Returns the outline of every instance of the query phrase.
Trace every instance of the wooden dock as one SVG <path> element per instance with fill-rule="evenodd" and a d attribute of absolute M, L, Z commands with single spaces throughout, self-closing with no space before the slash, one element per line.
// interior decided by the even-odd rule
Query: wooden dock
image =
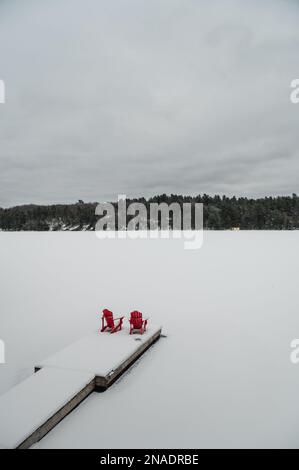
<path fill-rule="evenodd" d="M 22 382 L 0 397 L 0 444 L 1 448 L 13 449 L 18 448 L 24 449 L 28 448 L 38 441 L 46 434 L 76 406 L 94 390 L 95 382 L 93 374 L 67 370 L 46 368 L 32 375 Z"/>
<path fill-rule="evenodd" d="M 95 377 L 95 384 L 97 392 L 105 390 L 126 370 L 161 336 L 161 327 L 152 327 L 142 335 L 137 334 L 129 335 L 126 329 L 113 334 L 107 333 L 96 333 L 81 339 L 36 365 L 35 370 L 37 371 L 44 367 L 62 368 L 66 370 L 77 370 L 92 373 Z"/>
<path fill-rule="evenodd" d="M 161 337 L 161 327 L 152 327 L 142 335 L 129 335 L 127 329 L 114 334 L 104 333 L 96 333 L 78 341 L 36 365 L 34 374 L 0 397 L 0 448 L 16 448 L 25 449 L 30 447 L 41 439 L 93 391 L 105 391 L 116 380 L 149 348 Z"/>

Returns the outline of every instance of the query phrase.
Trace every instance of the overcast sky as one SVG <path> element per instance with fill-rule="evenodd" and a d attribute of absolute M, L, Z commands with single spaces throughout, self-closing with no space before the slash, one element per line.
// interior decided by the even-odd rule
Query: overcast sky
<path fill-rule="evenodd" d="M 0 78 L 6 82 L 6 104 L 0 104 L 0 206 L 4 207 L 24 203 L 38 203 L 115 200 L 118 194 L 133 196 L 148 196 L 160 193 L 196 194 L 201 193 L 254 196 L 299 193 L 299 105 L 290 104 L 290 80 L 299 77 L 299 2 L 288 0 L 92 0 L 0 0 Z"/>

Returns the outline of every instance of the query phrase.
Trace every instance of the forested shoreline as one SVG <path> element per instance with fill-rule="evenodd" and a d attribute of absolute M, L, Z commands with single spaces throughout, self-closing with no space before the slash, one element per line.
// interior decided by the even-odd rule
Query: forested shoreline
<path fill-rule="evenodd" d="M 143 198 L 127 199 L 127 205 L 133 202 L 141 202 L 147 207 L 152 203 L 179 203 L 181 207 L 185 203 L 203 203 L 204 211 L 204 228 L 212 230 L 225 230 L 235 228 L 242 230 L 294 230 L 299 228 L 299 197 L 295 193 L 291 196 L 266 197 L 257 199 L 242 197 L 210 196 L 206 194 L 195 196 L 169 195 L 163 194 L 147 199 Z M 45 231 L 72 230 L 76 231 L 89 230 L 94 230 L 99 217 L 95 215 L 96 202 L 87 203 L 80 200 L 75 204 L 34 205 L 34 204 L 15 206 L 10 208 L 0 208 L 0 231 Z M 113 203 L 117 212 L 117 201 Z"/>

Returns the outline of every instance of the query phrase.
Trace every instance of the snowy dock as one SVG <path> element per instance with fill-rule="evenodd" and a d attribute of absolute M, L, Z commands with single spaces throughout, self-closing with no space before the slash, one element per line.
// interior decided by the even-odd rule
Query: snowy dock
<path fill-rule="evenodd" d="M 28 448 L 38 441 L 47 433 L 93 391 L 95 386 L 93 374 L 67 370 L 46 368 L 31 376 L 0 397 L 0 448 L 9 449 L 13 449 L 17 448 L 24 449 Z"/>
<path fill-rule="evenodd" d="M 61 368 L 67 370 L 77 370 L 94 374 L 95 378 L 95 386 L 98 391 L 105 390 L 157 340 L 161 334 L 161 327 L 150 326 L 146 332 L 142 335 L 136 334 L 129 335 L 126 328 L 114 334 L 106 333 L 95 333 L 82 339 L 73 343 L 64 349 L 36 365 L 35 371 L 45 367 Z"/>
<path fill-rule="evenodd" d="M 142 335 L 137 334 L 129 335 L 126 329 L 114 334 L 104 333 L 95 333 L 76 342 L 36 365 L 34 374 L 0 397 L 0 448 L 12 449 L 17 448 L 24 449 L 28 448 L 41 439 L 92 392 L 105 390 L 139 358 L 161 335 L 161 327 L 151 327 Z"/>

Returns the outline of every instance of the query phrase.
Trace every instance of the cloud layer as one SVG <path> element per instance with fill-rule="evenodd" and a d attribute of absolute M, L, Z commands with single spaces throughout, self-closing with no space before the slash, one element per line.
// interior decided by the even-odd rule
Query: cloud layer
<path fill-rule="evenodd" d="M 299 153 L 299 105 L 290 104 L 290 81 L 298 76 L 299 30 L 299 8 L 294 1 L 192 0 L 118 0 L 113 2 L 100 0 L 29 0 L 25 2 L 3 0 L 0 5 L 0 78 L 6 82 L 6 104 L 0 106 L 0 207 L 28 203 L 71 202 L 81 199 L 88 201 L 116 199 L 118 193 L 133 196 L 149 196 L 161 192 L 195 194 L 203 192 L 255 196 L 270 194 L 287 194 L 298 191 Z"/>

